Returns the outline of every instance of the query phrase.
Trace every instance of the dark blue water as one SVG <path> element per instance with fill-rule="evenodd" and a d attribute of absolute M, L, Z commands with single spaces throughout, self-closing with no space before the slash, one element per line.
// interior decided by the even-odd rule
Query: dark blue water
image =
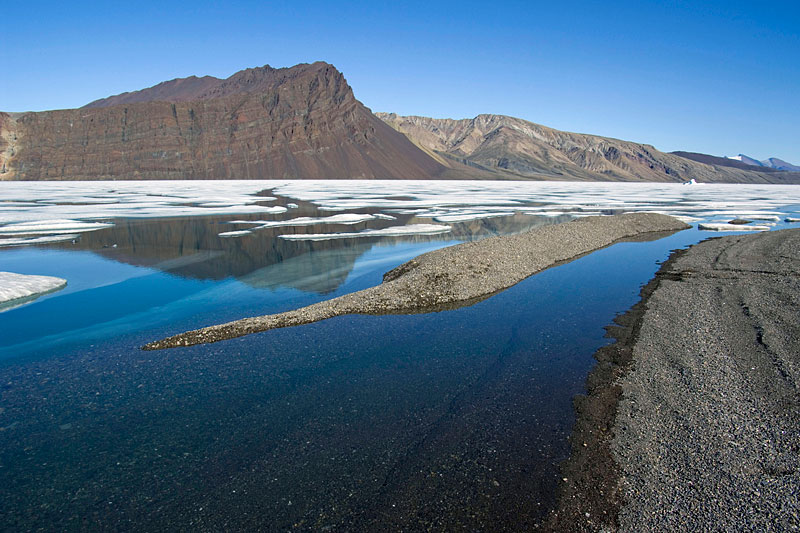
<path fill-rule="evenodd" d="M 382 529 L 519 530 L 536 525 L 553 504 L 559 464 L 566 456 L 573 417 L 572 396 L 582 393 L 594 351 L 605 343 L 604 327 L 638 300 L 638 292 L 672 251 L 708 236 L 691 229 L 653 242 L 621 243 L 541 273 L 472 307 L 432 314 L 395 316 L 347 316 L 296 328 L 276 330 L 205 346 L 154 352 L 139 351 L 143 343 L 190 328 L 249 315 L 289 309 L 379 283 L 383 272 L 419 253 L 450 242 L 402 242 L 359 250 L 345 277 L 324 294 L 283 286 L 256 289 L 239 278 L 163 271 L 107 259 L 98 253 L 53 249 L 30 249 L 0 252 L 0 271 L 41 259 L 42 274 L 75 275 L 68 290 L 0 315 L 0 504 L 2 529 L 225 530 L 231 529 L 372 531 Z M 314 250 L 328 263 L 342 251 Z"/>

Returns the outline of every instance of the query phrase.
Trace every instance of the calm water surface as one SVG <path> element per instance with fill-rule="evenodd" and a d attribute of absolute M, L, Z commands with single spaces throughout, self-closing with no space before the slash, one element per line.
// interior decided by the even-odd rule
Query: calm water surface
<path fill-rule="evenodd" d="M 229 217 L 115 219 L 115 227 L 81 235 L 75 242 L 0 250 L 0 270 L 67 277 L 68 288 L 0 315 L 0 525 L 6 530 L 114 529 L 119 530 L 225 529 L 372 531 L 381 529 L 432 530 L 518 530 L 536 525 L 553 504 L 559 464 L 566 456 L 573 417 L 572 396 L 582 393 L 594 350 L 606 343 L 603 327 L 638 300 L 638 291 L 671 252 L 710 235 L 693 229 L 650 242 L 620 243 L 539 274 L 479 304 L 449 312 L 395 316 L 345 316 L 306 326 L 272 331 L 206 346 L 155 352 L 138 350 L 143 343 L 187 329 L 251 315 L 294 308 L 380 283 L 382 273 L 423 252 L 457 242 L 517 231 L 558 220 L 519 215 L 451 223 L 453 231 L 444 235 L 321 241 L 286 241 L 265 230 L 256 237 L 223 240 L 217 234 L 231 229 Z M 395 213 L 397 220 L 372 220 L 355 230 L 413 223 L 412 214 Z M 325 216 L 315 205 L 299 201 L 298 211 L 271 217 Z M 331 232 L 332 227 L 290 228 L 290 232 Z"/>

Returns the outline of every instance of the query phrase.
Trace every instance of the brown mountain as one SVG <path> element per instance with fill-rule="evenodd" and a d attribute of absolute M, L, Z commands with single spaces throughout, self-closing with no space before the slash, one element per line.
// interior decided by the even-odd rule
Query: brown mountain
<path fill-rule="evenodd" d="M 560 131 L 520 119 L 501 115 L 480 115 L 472 119 L 453 120 L 411 116 L 401 116 L 391 113 L 377 113 L 377 116 L 402 133 L 443 165 L 464 164 L 510 178 L 577 180 L 682 182 L 691 179 L 706 182 L 778 183 L 800 183 L 800 173 L 776 173 L 714 165 L 659 151 L 650 145 L 591 135 Z"/>
<path fill-rule="evenodd" d="M 41 180 L 123 179 L 377 178 L 425 179 L 440 176 L 446 169 L 372 114 L 360 101 L 356 100 L 343 75 L 330 64 L 319 62 L 278 69 L 267 66 L 244 70 L 224 80 L 209 77 L 172 80 L 141 91 L 114 96 L 93 102 L 82 109 L 61 110 L 0 115 L 0 179 Z"/>

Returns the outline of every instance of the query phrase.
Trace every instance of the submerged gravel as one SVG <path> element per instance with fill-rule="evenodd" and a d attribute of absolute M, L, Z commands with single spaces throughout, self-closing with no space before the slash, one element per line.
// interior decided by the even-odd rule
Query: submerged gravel
<path fill-rule="evenodd" d="M 618 240 L 652 232 L 674 231 L 689 228 L 686 224 L 669 216 L 652 213 L 637 213 L 612 216 L 588 217 L 562 224 L 540 228 L 517 235 L 495 237 L 453 246 L 424 254 L 385 274 L 381 285 L 284 313 L 248 318 L 184 333 L 144 345 L 144 349 L 151 350 L 215 342 L 276 328 L 306 324 L 345 314 L 382 314 L 431 312 L 467 305 L 514 285 L 531 275 L 556 264 L 609 245 Z"/>

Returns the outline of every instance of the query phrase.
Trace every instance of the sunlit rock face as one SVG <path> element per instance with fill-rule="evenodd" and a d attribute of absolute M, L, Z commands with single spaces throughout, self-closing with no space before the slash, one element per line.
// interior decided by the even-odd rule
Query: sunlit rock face
<path fill-rule="evenodd" d="M 341 72 L 327 63 L 320 62 L 279 69 L 265 67 L 243 70 L 224 80 L 209 77 L 175 80 L 141 91 L 119 95 L 91 103 L 85 108 L 18 114 L 0 114 L 0 179 L 37 180 L 136 179 L 379 178 L 432 178 L 445 168 L 376 117 L 356 97 Z"/>
<path fill-rule="evenodd" d="M 470 119 L 440 119 L 417 116 L 399 116 L 393 113 L 376 113 L 378 117 L 402 133 L 445 165 L 467 165 L 507 177 L 558 180 L 681 182 L 693 179 L 702 182 L 775 183 L 800 183 L 800 173 L 763 172 L 764 168 L 743 166 L 736 168 L 710 160 L 682 157 L 686 152 L 674 154 L 661 152 L 651 145 L 592 135 L 562 131 L 510 116 L 483 114 Z"/>

